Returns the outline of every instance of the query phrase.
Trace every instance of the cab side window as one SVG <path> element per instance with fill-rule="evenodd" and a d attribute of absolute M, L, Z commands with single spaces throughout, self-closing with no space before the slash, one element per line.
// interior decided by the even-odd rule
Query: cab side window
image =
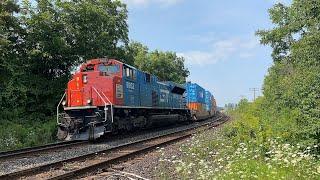
<path fill-rule="evenodd" d="M 147 73 L 145 73 L 145 78 L 146 82 L 150 83 L 151 81 L 151 75 Z"/>
<path fill-rule="evenodd" d="M 123 72 L 123 76 L 124 76 L 133 80 L 137 79 L 136 78 L 136 70 L 129 67 L 126 67 L 125 65 Z"/>
<path fill-rule="evenodd" d="M 82 72 L 85 72 L 94 71 L 94 65 L 90 64 L 88 65 L 83 69 L 82 68 Z"/>

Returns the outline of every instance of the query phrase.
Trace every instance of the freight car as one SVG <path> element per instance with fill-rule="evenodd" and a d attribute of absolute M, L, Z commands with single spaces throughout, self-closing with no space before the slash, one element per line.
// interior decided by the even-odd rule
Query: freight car
<path fill-rule="evenodd" d="M 86 139 L 93 140 L 107 133 L 116 133 L 119 131 L 129 131 L 133 129 L 149 127 L 156 124 L 165 124 L 186 121 L 191 121 L 192 108 L 186 106 L 186 95 L 191 93 L 185 93 L 187 87 L 170 81 L 160 81 L 157 77 L 115 59 L 93 59 L 81 65 L 79 72 L 76 72 L 68 83 L 67 88 L 57 107 L 58 138 L 61 140 Z M 63 107 L 63 113 L 59 112 L 61 104 Z M 205 103 L 205 97 L 200 101 Z"/>
<path fill-rule="evenodd" d="M 186 86 L 186 92 L 187 106 L 191 113 L 192 119 L 195 121 L 199 119 L 202 119 L 210 117 L 215 115 L 216 111 L 216 105 L 215 100 L 212 94 L 208 91 L 207 91 L 202 87 L 196 83 L 187 82 L 185 86 Z"/>

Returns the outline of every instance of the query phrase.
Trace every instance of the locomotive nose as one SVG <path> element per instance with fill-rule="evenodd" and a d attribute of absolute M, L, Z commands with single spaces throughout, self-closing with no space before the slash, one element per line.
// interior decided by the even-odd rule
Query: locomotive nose
<path fill-rule="evenodd" d="M 87 77 L 87 75 L 80 73 L 78 74 L 76 74 L 72 80 L 68 82 L 68 90 L 67 88 L 68 94 L 67 93 L 68 101 L 68 105 L 69 107 L 76 106 L 82 106 L 83 104 L 83 97 L 82 92 L 83 94 L 83 89 L 84 83 L 86 83 L 88 82 Z"/>

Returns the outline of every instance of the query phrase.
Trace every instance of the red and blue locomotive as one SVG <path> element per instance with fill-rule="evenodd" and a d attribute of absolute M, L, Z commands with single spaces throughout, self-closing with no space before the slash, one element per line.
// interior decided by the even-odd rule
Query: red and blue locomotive
<path fill-rule="evenodd" d="M 184 97 L 185 87 L 176 83 L 168 81 L 164 82 L 160 81 L 156 76 L 139 70 L 131 66 L 114 59 L 93 59 L 84 64 L 80 67 L 80 71 L 74 74 L 72 79 L 68 83 L 66 91 L 57 108 L 58 138 L 62 140 L 83 139 L 95 139 L 108 132 L 116 132 L 120 130 L 128 130 L 147 127 L 158 123 L 162 124 L 177 121 L 187 121 L 191 119 L 190 111 L 187 107 Z M 59 113 L 59 107 L 62 103 L 64 109 L 63 113 Z"/>

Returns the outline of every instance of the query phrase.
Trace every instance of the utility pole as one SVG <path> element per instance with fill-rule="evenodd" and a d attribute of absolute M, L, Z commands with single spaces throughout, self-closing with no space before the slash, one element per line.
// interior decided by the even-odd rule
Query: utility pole
<path fill-rule="evenodd" d="M 251 88 L 248 90 L 253 91 L 254 98 L 254 102 L 256 98 L 256 94 L 259 90 L 259 88 Z"/>

